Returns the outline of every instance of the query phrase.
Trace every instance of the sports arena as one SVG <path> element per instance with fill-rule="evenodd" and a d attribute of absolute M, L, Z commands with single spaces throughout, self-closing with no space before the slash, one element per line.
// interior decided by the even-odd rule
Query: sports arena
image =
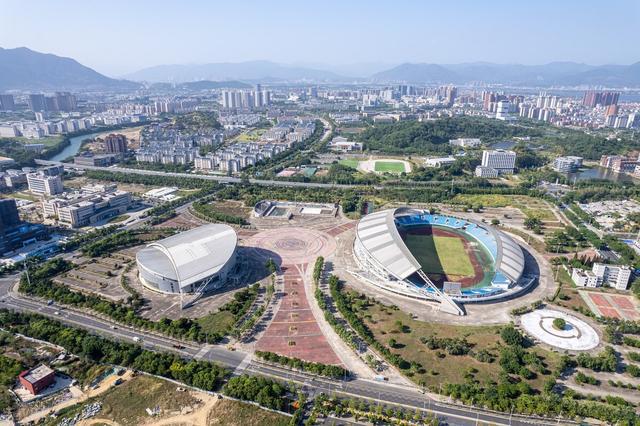
<path fill-rule="evenodd" d="M 524 254 L 520 247 L 512 238 L 492 227 L 472 220 L 438 214 L 430 214 L 426 211 L 408 208 L 399 208 L 380 211 L 363 217 L 357 225 L 354 252 L 356 262 L 361 269 L 354 274 L 370 283 L 395 293 L 412 298 L 440 301 L 440 310 L 462 316 L 463 312 L 456 302 L 475 302 L 499 299 L 513 294 L 522 277 L 525 266 Z"/>
<path fill-rule="evenodd" d="M 152 243 L 137 253 L 136 258 L 140 279 L 143 284 L 150 289 L 171 294 L 200 293 L 213 289 L 222 287 L 227 281 L 227 276 L 233 269 L 235 265 L 237 244 L 238 240 L 235 230 L 231 226 L 220 224 L 209 224 L 192 229 Z"/>

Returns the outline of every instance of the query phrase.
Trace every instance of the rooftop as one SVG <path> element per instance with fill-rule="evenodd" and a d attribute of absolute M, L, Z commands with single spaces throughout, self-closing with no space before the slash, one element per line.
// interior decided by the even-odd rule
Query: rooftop
<path fill-rule="evenodd" d="M 47 376 L 54 373 L 54 370 L 47 366 L 43 364 L 28 371 L 25 375 L 21 376 L 24 380 L 30 383 L 35 383 Z"/>

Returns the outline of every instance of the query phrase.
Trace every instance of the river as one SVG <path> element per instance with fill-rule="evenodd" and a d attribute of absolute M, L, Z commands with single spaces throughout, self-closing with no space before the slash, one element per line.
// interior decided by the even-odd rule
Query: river
<path fill-rule="evenodd" d="M 83 140 L 88 139 L 92 139 L 105 131 L 99 131 L 101 132 L 91 133 L 73 137 L 69 139 L 70 144 L 66 147 L 59 153 L 50 159 L 52 161 L 62 161 L 67 158 L 76 155 L 79 151 Z"/>

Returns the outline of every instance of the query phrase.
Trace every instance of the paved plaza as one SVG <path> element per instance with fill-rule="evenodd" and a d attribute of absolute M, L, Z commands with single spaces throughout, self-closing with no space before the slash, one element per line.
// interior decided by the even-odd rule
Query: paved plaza
<path fill-rule="evenodd" d="M 599 337 L 595 329 L 585 322 L 569 314 L 559 311 L 547 309 L 540 309 L 526 314 L 521 317 L 521 324 L 525 331 L 533 337 L 541 342 L 560 349 L 576 351 L 585 351 L 593 349 L 597 347 L 600 341 Z M 566 321 L 566 325 L 564 329 L 560 330 L 554 327 L 553 322 L 555 318 L 561 318 Z"/>

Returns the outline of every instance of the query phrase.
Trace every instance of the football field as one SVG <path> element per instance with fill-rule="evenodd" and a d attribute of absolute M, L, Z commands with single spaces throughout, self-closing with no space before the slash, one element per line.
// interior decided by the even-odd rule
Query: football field
<path fill-rule="evenodd" d="M 422 266 L 423 271 L 428 274 L 443 274 L 449 276 L 474 276 L 474 269 L 468 254 L 466 253 L 464 245 L 460 238 L 444 236 L 420 235 L 414 235 L 410 234 L 406 236 L 405 243 L 416 259 Z"/>
<path fill-rule="evenodd" d="M 376 161 L 374 170 L 377 172 L 381 172 L 400 173 L 405 172 L 405 166 L 404 162 L 382 161 Z"/>

